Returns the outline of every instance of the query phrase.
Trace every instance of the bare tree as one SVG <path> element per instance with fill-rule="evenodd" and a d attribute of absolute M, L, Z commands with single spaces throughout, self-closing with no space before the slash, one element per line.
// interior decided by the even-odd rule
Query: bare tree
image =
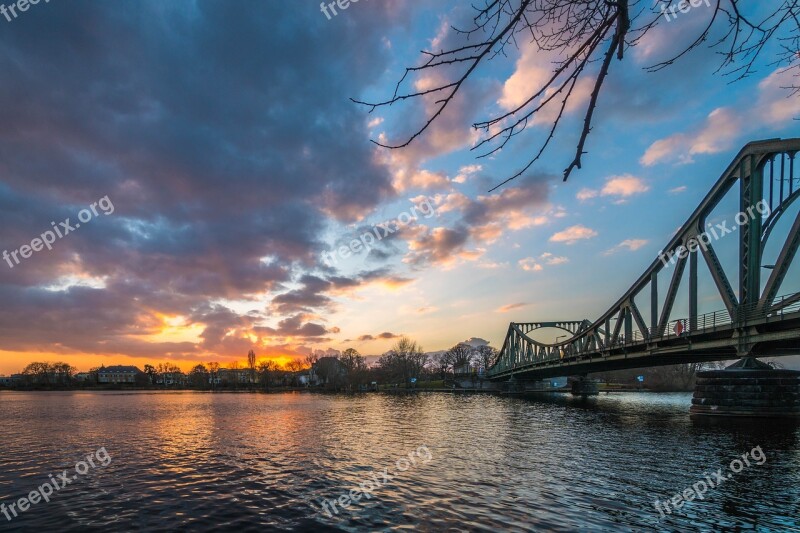
<path fill-rule="evenodd" d="M 358 351 L 352 348 L 348 348 L 343 352 L 339 359 L 345 371 L 347 385 L 350 390 L 355 386 L 357 387 L 365 382 L 367 367 L 365 357 L 361 355 Z"/>
<path fill-rule="evenodd" d="M 209 385 L 208 380 L 209 375 L 208 370 L 204 364 L 198 364 L 193 367 L 189 373 L 189 380 L 190 384 L 193 388 L 200 389 L 205 389 Z"/>
<path fill-rule="evenodd" d="M 240 378 L 241 365 L 236 361 L 235 361 L 228 364 L 228 369 L 230 370 L 229 375 L 231 375 L 234 389 L 238 389 Z"/>
<path fill-rule="evenodd" d="M 439 375 L 440 379 L 445 380 L 449 371 L 452 369 L 452 362 L 453 364 L 452 354 L 448 351 L 446 351 L 436 355 L 432 358 L 432 363 L 436 372 Z"/>
<path fill-rule="evenodd" d="M 424 353 L 422 347 L 415 341 L 405 336 L 400 338 L 391 350 L 381 356 L 377 363 L 378 370 L 386 377 L 396 383 L 401 382 L 404 386 L 408 386 L 412 378 L 417 378 L 423 374 L 424 368 L 428 361 L 428 355 Z"/>
<path fill-rule="evenodd" d="M 472 362 L 475 352 L 473 347 L 464 343 L 460 343 L 447 350 L 454 371 L 469 366 Z"/>
<path fill-rule="evenodd" d="M 498 354 L 498 351 L 494 348 L 488 345 L 481 345 L 476 348 L 476 356 L 479 364 L 485 371 L 492 367 L 494 364 Z"/>
<path fill-rule="evenodd" d="M 312 351 L 312 353 L 305 357 L 304 361 L 308 368 L 312 368 L 319 359 L 319 356 L 317 355 Z"/>
<path fill-rule="evenodd" d="M 144 364 L 144 373 L 148 377 L 149 385 L 155 385 L 156 381 L 157 372 L 156 368 L 149 364 Z"/>
<path fill-rule="evenodd" d="M 254 384 L 256 381 L 256 354 L 252 349 L 247 353 L 248 367 L 250 370 L 250 384 Z"/>
<path fill-rule="evenodd" d="M 207 366 L 209 373 L 209 380 L 213 389 L 215 389 L 217 384 L 219 374 L 220 366 L 219 362 L 208 362 Z"/>
<path fill-rule="evenodd" d="M 77 369 L 69 364 L 61 362 L 52 363 L 46 362 L 34 362 L 26 366 L 22 373 L 26 380 L 29 384 L 44 385 L 48 386 L 53 385 L 70 385 Z"/>
<path fill-rule="evenodd" d="M 286 369 L 290 372 L 295 373 L 301 372 L 309 367 L 301 361 L 294 358 L 285 365 Z"/>
<path fill-rule="evenodd" d="M 258 364 L 258 373 L 260 382 L 263 388 L 267 389 L 270 385 L 271 376 L 279 370 L 279 366 L 276 362 L 272 361 L 263 361 Z"/>
<path fill-rule="evenodd" d="M 464 28 L 452 28 L 460 42 L 447 49 L 422 51 L 423 59 L 418 65 L 406 68 L 391 98 L 376 102 L 352 101 L 368 106 L 370 110 L 410 100 L 425 99 L 434 105 L 423 125 L 404 141 L 389 144 L 373 141 L 380 146 L 393 149 L 405 147 L 425 132 L 444 111 L 480 66 L 497 57 L 507 58 L 507 48 L 527 39 L 540 52 L 562 58 L 555 61 L 551 75 L 542 85 L 532 85 L 528 97 L 516 107 L 472 126 L 484 135 L 472 149 L 481 152 L 479 158 L 495 154 L 530 124 L 536 114 L 550 104 L 558 110 L 547 136 L 520 170 L 492 190 L 520 176 L 540 158 L 553 139 L 570 101 L 576 97 L 576 84 L 583 78 L 590 80 L 592 91 L 584 110 L 584 117 L 573 158 L 564 170 L 563 178 L 565 182 L 575 168 L 581 168 L 587 138 L 592 129 L 594 113 L 613 60 L 623 61 L 626 50 L 634 46 L 661 21 L 664 11 L 675 14 L 676 9 L 685 10 L 686 0 L 665 0 L 659 3 L 648 0 L 483 0 L 475 9 L 473 20 Z M 669 59 L 647 67 L 652 72 L 670 66 L 707 41 L 720 52 L 721 60 L 718 70 L 739 80 L 753 73 L 755 63 L 770 42 L 777 41 L 779 45 L 773 64 L 795 68 L 800 62 L 800 7 L 797 0 L 780 0 L 772 13 L 758 21 L 744 14 L 745 0 L 713 0 L 714 4 L 708 11 L 708 21 L 694 38 L 683 45 Z M 412 76 L 426 74 L 440 82 L 405 91 L 404 83 Z"/>

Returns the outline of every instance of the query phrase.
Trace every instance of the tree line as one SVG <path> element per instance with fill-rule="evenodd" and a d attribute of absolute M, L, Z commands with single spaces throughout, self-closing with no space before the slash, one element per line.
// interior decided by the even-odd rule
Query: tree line
<path fill-rule="evenodd" d="M 425 352 L 418 342 L 407 337 L 401 337 L 392 348 L 370 365 L 367 358 L 351 347 L 343 351 L 313 351 L 302 359 L 295 359 L 282 366 L 273 361 L 259 360 L 255 352 L 250 350 L 244 364 L 236 360 L 224 365 L 215 361 L 197 364 L 186 374 L 174 363 L 145 364 L 141 373 L 136 375 L 134 386 L 146 388 L 189 388 L 199 390 L 236 389 L 265 390 L 276 388 L 316 387 L 336 391 L 354 391 L 365 390 L 379 384 L 400 387 L 411 387 L 418 382 L 447 381 L 458 376 L 478 377 L 480 369 L 490 368 L 497 356 L 497 350 L 487 345 L 474 347 L 465 343 L 458 343 L 446 351 L 430 354 Z M 20 386 L 44 388 L 89 387 L 102 385 L 98 378 L 102 367 L 92 368 L 82 380 L 76 380 L 77 369 L 67 363 L 33 362 L 22 371 Z"/>

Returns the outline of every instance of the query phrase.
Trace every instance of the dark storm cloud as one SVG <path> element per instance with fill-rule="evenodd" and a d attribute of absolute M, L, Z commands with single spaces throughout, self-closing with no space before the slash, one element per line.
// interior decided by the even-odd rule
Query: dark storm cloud
<path fill-rule="evenodd" d="M 374 162 L 362 111 L 345 103 L 382 73 L 387 52 L 379 28 L 388 8 L 375 1 L 350 12 L 346 24 L 328 24 L 315 4 L 242 1 L 100 3 L 77 0 L 47 4 L 4 26 L 0 35 L 0 216 L 0 248 L 14 250 L 49 228 L 51 221 L 75 216 L 78 210 L 108 194 L 116 211 L 60 241 L 52 252 L 41 253 L 12 270 L 0 264 L 0 288 L 5 304 L 22 312 L 2 317 L 3 344 L 21 349 L 63 344 L 103 352 L 102 344 L 79 337 L 101 336 L 108 346 L 135 327 L 144 332 L 156 327 L 155 310 L 189 314 L 205 325 L 204 346 L 219 346 L 230 327 L 248 327 L 236 313 L 215 311 L 207 303 L 216 298 L 237 298 L 280 289 L 299 271 L 313 268 L 322 245 L 319 236 L 328 216 L 349 221 L 393 194 L 386 169 Z M 328 299 L 322 292 L 345 282 L 306 279 L 306 292 L 284 294 L 284 310 L 325 306 Z M 71 274 L 105 279 L 106 288 L 51 292 L 35 288 Z M 319 333 L 308 323 L 297 331 Z M 39 336 L 20 317 L 32 319 Z"/>

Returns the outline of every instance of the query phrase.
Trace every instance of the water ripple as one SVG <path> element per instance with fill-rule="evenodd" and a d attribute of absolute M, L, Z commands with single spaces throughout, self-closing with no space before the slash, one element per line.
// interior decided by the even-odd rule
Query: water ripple
<path fill-rule="evenodd" d="M 539 400 L 441 394 L 340 396 L 301 394 L 258 395 L 181 393 L 2 393 L 0 399 L 3 423 L 0 427 L 0 502 L 13 502 L 99 448 L 104 446 L 113 459 L 110 465 L 93 470 L 9 523 L 0 514 L 0 531 L 184 530 L 189 531 L 236 530 L 397 531 L 615 531 L 800 530 L 796 518 L 800 509 L 798 427 L 770 420 L 755 424 L 693 422 L 688 416 L 689 395 L 619 394 L 584 400 L 563 397 Z M 689 502 L 678 512 L 660 519 L 653 501 L 667 499 L 756 446 L 761 446 L 769 461 L 746 469 L 699 501 Z M 385 470 L 396 477 L 335 515 L 321 508 Z M 423 446 L 431 453 L 428 463 L 419 458 L 401 473 L 396 462 Z"/>

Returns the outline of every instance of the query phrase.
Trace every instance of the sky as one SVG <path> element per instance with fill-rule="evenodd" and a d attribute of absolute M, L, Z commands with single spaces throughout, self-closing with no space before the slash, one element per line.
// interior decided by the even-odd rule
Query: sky
<path fill-rule="evenodd" d="M 776 45 L 767 49 L 751 77 L 735 82 L 717 70 L 717 51 L 701 47 L 670 68 L 651 74 L 646 67 L 669 57 L 692 39 L 710 14 L 703 5 L 657 26 L 612 67 L 601 95 L 582 168 L 562 183 L 561 173 L 572 157 L 591 85 L 580 82 L 554 142 L 543 158 L 515 181 L 488 193 L 527 162 L 549 131 L 550 108 L 499 154 L 478 160 L 470 149 L 479 137 L 470 125 L 514 107 L 551 73 L 556 58 L 523 41 L 477 71 L 446 113 L 404 150 L 387 150 L 370 141 L 398 142 L 420 127 L 433 104 L 430 98 L 372 110 L 351 100 L 379 101 L 390 96 L 405 67 L 419 63 L 421 49 L 437 49 L 460 42 L 451 27 L 470 18 L 472 8 L 460 1 L 360 1 L 328 18 L 315 1 L 187 1 L 92 2 L 75 0 L 39 3 L 10 21 L 0 18 L 0 249 L 11 253 L 51 230 L 63 231 L 48 248 L 0 262 L 0 374 L 16 373 L 30 361 L 65 361 L 84 371 L 98 365 L 173 362 L 187 369 L 202 361 L 245 361 L 248 350 L 282 363 L 317 350 L 355 348 L 367 356 L 383 353 L 403 334 L 434 352 L 475 337 L 500 348 L 509 322 L 595 318 L 608 308 L 651 263 L 745 143 L 757 139 L 798 136 L 799 98 L 785 89 L 794 75 L 773 64 Z M 433 72 L 409 77 L 406 88 L 426 88 L 439 81 Z M 712 293 L 702 294 L 700 313 L 724 308 Z M 735 242 L 719 244 L 724 257 L 735 257 Z M 750 8 L 768 10 L 771 0 Z"/>

